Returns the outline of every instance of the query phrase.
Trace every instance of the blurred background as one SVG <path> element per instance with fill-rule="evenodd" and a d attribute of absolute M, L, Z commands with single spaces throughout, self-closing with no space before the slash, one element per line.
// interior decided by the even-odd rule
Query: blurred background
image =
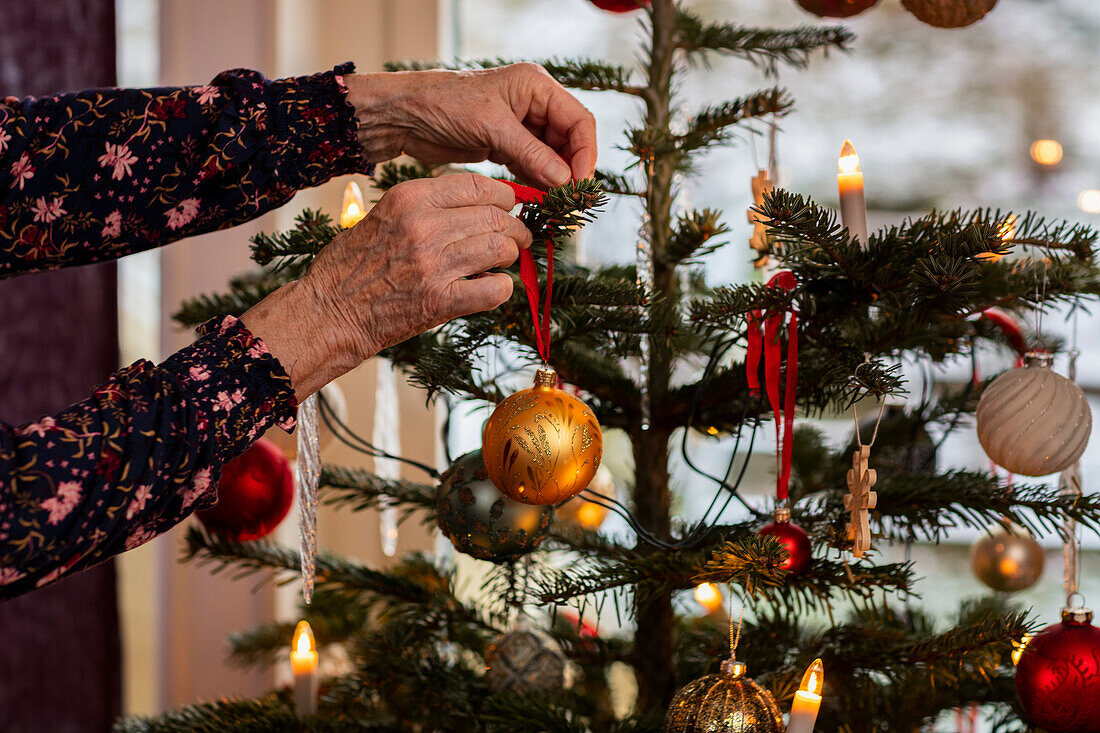
<path fill-rule="evenodd" d="M 881 0 L 875 8 L 844 22 L 858 35 L 851 54 L 816 55 L 807 71 L 783 70 L 777 80 L 797 101 L 795 113 L 780 121 L 776 141 L 781 185 L 836 206 L 836 160 L 844 139 L 852 139 L 861 157 L 872 229 L 938 209 L 993 207 L 1100 225 L 1100 77 L 1095 68 L 1100 32 L 1100 5 L 1090 0 L 1003 0 L 983 21 L 963 30 L 944 31 L 922 25 L 894 0 Z M 637 61 L 639 17 L 602 12 L 582 0 L 180 0 L 70 0 L 57 6 L 114 10 L 117 85 L 201 84 L 227 68 L 250 67 L 273 77 L 310 73 L 352 58 L 364 72 L 399 59 L 595 56 L 626 65 Z M 122 667 L 121 706 L 125 712 L 155 712 L 199 699 L 260 692 L 285 678 L 285 669 L 266 674 L 235 669 L 225 663 L 225 635 L 273 617 L 293 618 L 295 589 L 231 582 L 193 566 L 178 566 L 179 530 L 118 560 Z M 192 339 L 171 324 L 170 315 L 183 297 L 220 289 L 229 276 L 248 268 L 246 239 L 253 232 L 285 228 L 305 206 L 338 213 L 346 178 L 298 195 L 291 204 L 250 224 L 125 259 L 117 265 L 120 363 L 164 357 Z M 705 273 L 711 285 L 754 279 L 746 210 L 751 203 L 750 179 L 769 156 L 763 125 L 734 144 L 714 151 L 693 179 L 683 180 L 678 205 L 724 209 L 730 244 L 706 259 Z M 946 614 L 959 600 L 988 592 L 970 573 L 969 548 L 979 533 L 960 529 L 939 546 L 886 547 L 887 555 L 914 559 L 923 578 L 921 604 Z M 701 105 L 728 99 L 773 83 L 746 63 L 717 59 L 685 78 L 677 99 L 685 116 Z M 580 238 L 577 255 L 589 264 L 633 262 L 639 210 L 633 202 L 615 202 Z M 1078 376 L 1095 407 L 1100 390 L 1100 347 L 1092 314 L 1063 312 L 1045 316 L 1040 331 L 1081 349 Z M 702 14 L 764 27 L 822 23 L 791 0 L 686 0 Z M 402 452 L 420 460 L 441 463 L 440 416 L 417 391 L 403 385 L 400 393 Z M 639 113 L 632 99 L 581 93 L 598 120 L 601 169 L 620 170 L 630 163 L 622 130 Z M 371 562 L 384 563 L 376 515 L 322 515 L 321 543 Z M 1052 620 L 1062 604 L 1060 544 L 1048 536 L 1045 574 L 1019 601 Z M 372 430 L 376 365 L 368 364 L 341 380 L 353 426 L 368 437 Z M 761 430 L 744 489 L 749 501 L 766 508 L 773 487 L 774 445 Z M 939 467 L 988 468 L 971 426 L 963 426 L 938 451 Z M 673 474 L 682 517 L 690 521 L 709 501 L 715 486 L 680 466 Z M 934 382 L 969 380 L 970 361 L 929 369 L 906 363 L 912 407 Z M 477 405 L 457 409 L 448 435 L 451 456 L 475 448 L 486 409 Z M 697 464 L 721 474 L 729 461 L 732 442 L 693 434 L 687 442 Z M 413 521 L 401 525 L 399 554 L 414 549 L 447 551 L 447 545 Z M 1085 597 L 1100 598 L 1100 542 L 1086 536 L 1083 581 Z M 629 478 L 628 449 L 610 439 L 607 463 L 621 489 Z M 842 445 L 852 433 L 850 415 L 819 421 L 830 440 Z M 979 356 L 983 375 L 1011 367 L 1010 354 L 991 351 Z M 1082 459 L 1085 488 L 1100 472 L 1100 448 L 1093 444 Z M 325 459 L 352 465 L 366 460 L 333 444 Z M 472 593 L 478 588 L 476 563 L 458 557 Z M 9 52 L 0 56 L 0 79 L 22 61 Z M 286 542 L 294 543 L 293 516 L 279 530 Z M 498 355 L 486 351 L 485 369 L 502 369 Z M 599 619 L 601 632 L 615 629 L 614 613 Z M 605 530 L 625 534 L 626 527 L 611 517 Z M 687 592 L 684 607 L 702 610 Z M 861 405 L 862 414 L 874 416 L 875 405 Z M 1065 374 L 1066 357 L 1060 356 L 1055 367 Z M 731 506 L 725 519 L 744 518 Z"/>

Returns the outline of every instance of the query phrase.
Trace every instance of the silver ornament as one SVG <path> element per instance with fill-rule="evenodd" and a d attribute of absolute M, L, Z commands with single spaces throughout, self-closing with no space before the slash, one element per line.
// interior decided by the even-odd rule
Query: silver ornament
<path fill-rule="evenodd" d="M 500 692 L 508 690 L 553 691 L 561 689 L 564 684 L 564 659 L 560 653 L 551 648 L 552 642 L 543 640 L 539 635 L 529 631 L 521 630 L 504 634 L 493 642 L 486 653 L 486 663 L 485 682 L 492 692 Z"/>
<path fill-rule="evenodd" d="M 1039 543 L 1020 527 L 998 527 L 975 541 L 971 551 L 971 562 L 973 570 L 978 579 L 992 589 L 1001 592 L 1017 592 L 1031 587 L 1041 575 L 1046 557 Z"/>
<path fill-rule="evenodd" d="M 745 665 L 731 659 L 723 662 L 720 673 L 705 676 L 690 683 L 677 692 L 668 709 L 665 722 L 665 733 L 780 733 L 784 730 L 782 715 L 772 695 L 746 676 Z"/>
<path fill-rule="evenodd" d="M 992 461 L 1013 473 L 1029 476 L 1043 476 L 1064 470 L 1078 460 L 1088 443 L 1092 424 L 1091 411 L 1085 395 L 1079 386 L 1051 370 L 1053 358 L 1050 354 L 1031 352 L 1025 356 L 1026 366 L 1006 372 L 989 385 L 983 393 L 976 413 L 978 437 L 984 450 Z"/>
<path fill-rule="evenodd" d="M 459 551 L 479 559 L 498 563 L 532 552 L 541 542 L 547 533 L 554 510 L 554 505 L 530 505 L 516 501 L 502 494 L 489 479 L 480 450 L 475 450 L 460 457 L 443 476 L 437 491 L 436 501 L 438 526 Z"/>

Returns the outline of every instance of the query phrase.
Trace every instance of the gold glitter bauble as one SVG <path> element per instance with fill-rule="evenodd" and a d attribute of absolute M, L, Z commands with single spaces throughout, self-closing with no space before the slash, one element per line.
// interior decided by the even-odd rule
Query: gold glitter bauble
<path fill-rule="evenodd" d="M 559 691 L 564 685 L 564 660 L 561 654 L 551 648 L 552 641 L 545 641 L 533 632 L 520 630 L 504 634 L 493 641 L 486 653 L 486 663 L 485 682 L 492 692 L 500 692 L 508 690 L 531 691 Z"/>
<path fill-rule="evenodd" d="M 1012 527 L 1009 531 L 999 526 L 975 542 L 971 550 L 971 562 L 974 573 L 985 585 L 999 592 L 1015 592 L 1029 588 L 1037 581 L 1043 570 L 1045 555 L 1040 545 L 1022 528 Z"/>
<path fill-rule="evenodd" d="M 508 497 L 529 504 L 556 504 L 574 496 L 589 484 L 599 467 L 602 454 L 602 433 L 594 414 L 583 402 L 556 387 L 557 377 L 552 370 L 539 370 L 533 387 L 513 394 L 500 403 L 487 421 L 483 433 L 482 453 L 490 480 Z"/>
<path fill-rule="evenodd" d="M 1051 370 L 1053 358 L 1051 354 L 1031 352 L 1025 356 L 1026 366 L 1005 372 L 984 389 L 976 412 L 977 432 L 981 445 L 991 460 L 1012 473 L 1030 476 L 1043 476 L 1063 471 L 1078 460 L 1087 446 L 1091 431 L 1092 417 L 1087 399 L 1079 386 Z"/>
<path fill-rule="evenodd" d="M 721 673 L 704 676 L 690 683 L 677 692 L 667 712 L 665 723 L 665 733 L 781 733 L 784 729 L 782 715 L 772 695 L 745 675 L 745 665 L 732 659 L 722 663 Z"/>
<path fill-rule="evenodd" d="M 924 23 L 941 28 L 954 28 L 967 26 L 981 19 L 996 5 L 997 0 L 902 0 L 902 5 L 911 13 Z"/>

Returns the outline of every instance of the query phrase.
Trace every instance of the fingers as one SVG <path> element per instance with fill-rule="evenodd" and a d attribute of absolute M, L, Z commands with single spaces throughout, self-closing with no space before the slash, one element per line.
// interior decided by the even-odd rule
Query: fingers
<path fill-rule="evenodd" d="M 546 100 L 547 129 L 546 140 L 561 151 L 570 164 L 572 179 L 579 180 L 590 177 L 594 174 L 597 155 L 597 147 L 595 118 L 580 102 L 557 83 L 553 81 Z"/>
<path fill-rule="evenodd" d="M 514 208 L 516 202 L 513 190 L 502 182 L 476 174 L 455 174 L 432 179 L 413 181 L 403 185 L 412 185 L 425 192 L 428 204 L 440 208 L 456 208 L 480 205 L 493 206 L 506 212 Z"/>
<path fill-rule="evenodd" d="M 504 273 L 485 273 L 475 278 L 459 280 L 452 283 L 450 295 L 455 317 L 493 309 L 504 303 L 511 297 L 513 290 L 513 282 L 511 277 Z"/>
<path fill-rule="evenodd" d="M 499 233 L 512 240 L 518 247 L 525 248 L 531 246 L 532 238 L 530 230 L 517 218 L 493 206 L 471 206 L 447 211 L 447 234 L 452 242 L 465 238 L 490 233 Z"/>
<path fill-rule="evenodd" d="M 518 258 L 519 249 L 515 241 L 501 234 L 483 234 L 456 242 L 448 246 L 446 254 L 448 265 L 457 276 L 462 277 L 482 274 L 491 269 L 508 267 Z"/>

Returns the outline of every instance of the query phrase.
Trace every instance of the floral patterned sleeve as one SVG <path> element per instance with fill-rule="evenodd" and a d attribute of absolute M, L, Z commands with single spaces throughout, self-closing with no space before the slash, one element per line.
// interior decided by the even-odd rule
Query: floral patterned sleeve
<path fill-rule="evenodd" d="M 99 89 L 47 97 L 0 101 L 0 277 L 110 259 L 249 220 L 287 201 L 297 190 L 319 184 L 336 175 L 371 171 L 357 140 L 354 110 L 346 100 L 342 77 L 354 70 L 348 63 L 326 73 L 272 81 L 251 70 L 224 71 L 207 86 L 151 89 Z"/>
<path fill-rule="evenodd" d="M 146 542 L 181 521 L 194 510 L 213 506 L 222 463 L 242 453 L 272 423 L 291 430 L 297 405 L 288 375 L 260 342 L 234 317 L 226 316 L 203 325 L 200 339 L 157 366 L 143 360 L 115 374 L 108 382 L 95 389 L 91 397 L 35 423 L 16 427 L 0 423 L 0 600 L 18 595 Z"/>

